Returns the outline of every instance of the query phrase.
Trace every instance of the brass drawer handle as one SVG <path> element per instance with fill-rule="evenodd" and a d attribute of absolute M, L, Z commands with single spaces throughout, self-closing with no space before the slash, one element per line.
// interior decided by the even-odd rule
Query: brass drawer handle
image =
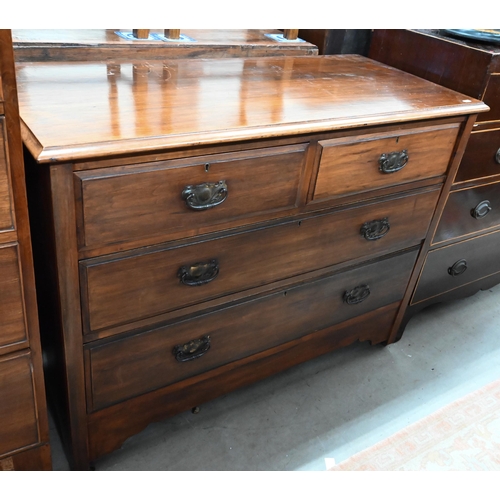
<path fill-rule="evenodd" d="M 476 207 L 471 210 L 471 216 L 476 219 L 480 219 L 486 216 L 492 209 L 491 204 L 489 200 L 482 200 Z"/>
<path fill-rule="evenodd" d="M 499 148 L 496 153 L 495 158 L 496 163 L 500 164 L 500 148 Z"/>
<path fill-rule="evenodd" d="M 387 217 L 382 219 L 369 221 L 364 223 L 361 228 L 360 231 L 361 234 L 366 240 L 371 241 L 380 239 L 388 233 L 390 229 L 390 225 Z"/>
<path fill-rule="evenodd" d="M 393 173 L 398 171 L 405 167 L 409 160 L 408 151 L 403 149 L 402 151 L 398 151 L 387 153 L 382 154 L 379 159 L 379 168 L 382 173 Z"/>
<path fill-rule="evenodd" d="M 199 339 L 195 339 L 190 341 L 185 344 L 180 345 L 176 345 L 173 349 L 173 354 L 178 362 L 185 362 L 193 360 L 198 358 L 202 356 L 209 350 L 210 346 L 210 336 L 204 336 Z"/>
<path fill-rule="evenodd" d="M 350 291 L 346 291 L 344 294 L 343 299 L 346 304 L 353 305 L 358 304 L 362 302 L 367 299 L 370 294 L 370 290 L 369 285 L 363 284 L 354 288 Z"/>
<path fill-rule="evenodd" d="M 453 264 L 448 270 L 448 272 L 451 276 L 455 277 L 460 275 L 464 273 L 467 269 L 467 263 L 465 259 L 461 259 Z"/>
<path fill-rule="evenodd" d="M 227 183 L 224 179 L 215 183 L 205 183 L 197 185 L 192 185 L 186 186 L 182 192 L 182 198 L 186 203 L 189 208 L 199 211 L 209 209 L 218 206 L 226 200 L 228 193 Z"/>
<path fill-rule="evenodd" d="M 188 286 L 199 286 L 211 282 L 216 278 L 219 272 L 219 264 L 217 259 L 213 259 L 208 262 L 195 264 L 187 266 L 182 266 L 177 273 L 181 283 Z"/>

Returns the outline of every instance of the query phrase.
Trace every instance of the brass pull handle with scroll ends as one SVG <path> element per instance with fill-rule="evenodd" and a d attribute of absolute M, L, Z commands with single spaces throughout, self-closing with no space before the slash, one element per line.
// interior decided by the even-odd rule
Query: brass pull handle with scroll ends
<path fill-rule="evenodd" d="M 409 151 L 405 150 L 386 153 L 384 153 L 380 156 L 379 161 L 379 170 L 383 173 L 387 174 L 396 172 L 400 170 L 408 164 L 409 158 L 408 152 Z"/>
<path fill-rule="evenodd" d="M 360 229 L 360 233 L 366 240 L 370 241 L 377 240 L 385 236 L 390 230 L 390 226 L 388 218 L 386 218 L 365 222 Z"/>
<path fill-rule="evenodd" d="M 210 336 L 207 335 L 200 338 L 192 340 L 184 344 L 176 345 L 172 351 L 174 356 L 178 362 L 185 362 L 193 360 L 198 358 L 204 355 L 210 348 Z"/>
<path fill-rule="evenodd" d="M 351 290 L 344 293 L 343 299 L 346 304 L 351 305 L 359 304 L 360 303 L 367 299 L 371 292 L 369 286 L 365 284 L 357 286 Z"/>
<path fill-rule="evenodd" d="M 228 188 L 225 180 L 222 180 L 215 183 L 205 183 L 197 185 L 189 185 L 184 188 L 181 194 L 182 198 L 190 209 L 200 211 L 209 209 L 218 206 L 226 200 L 228 193 Z"/>
<path fill-rule="evenodd" d="M 213 259 L 207 262 L 202 262 L 191 265 L 183 266 L 178 270 L 178 276 L 182 284 L 189 286 L 198 286 L 206 284 L 214 280 L 219 275 L 219 263 L 217 259 Z"/>

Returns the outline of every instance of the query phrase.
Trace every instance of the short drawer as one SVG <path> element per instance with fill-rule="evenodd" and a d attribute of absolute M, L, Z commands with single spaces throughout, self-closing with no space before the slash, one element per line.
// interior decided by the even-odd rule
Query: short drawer
<path fill-rule="evenodd" d="M 360 193 L 428 178 L 437 177 L 446 173 L 458 132 L 458 124 L 451 124 L 441 126 L 425 127 L 375 134 L 320 141 L 321 155 L 316 183 L 313 196 L 315 201 Z"/>
<path fill-rule="evenodd" d="M 87 392 L 90 410 L 96 410 L 137 395 L 171 384 L 330 326 L 364 314 L 400 300 L 405 290 L 418 252 L 413 251 L 294 287 L 257 299 L 182 322 L 98 345 L 90 345 L 86 350 Z"/>
<path fill-rule="evenodd" d="M 146 318 L 194 304 L 358 258 L 368 258 L 420 244 L 426 233 L 440 190 L 434 189 L 415 194 L 355 208 L 307 218 L 270 227 L 174 248 L 155 247 L 145 250 L 118 254 L 113 259 L 103 257 L 81 261 L 82 302 L 85 333 Z"/>
<path fill-rule="evenodd" d="M 14 229 L 14 223 L 11 200 L 11 195 L 7 149 L 5 119 L 4 117 L 0 117 L 0 231 Z"/>
<path fill-rule="evenodd" d="M 500 231 L 474 238 L 438 249 L 429 252 L 420 277 L 412 300 L 412 304 L 434 297 L 467 284 L 499 272 L 500 268 L 500 260 L 497 255 L 500 247 Z"/>
<path fill-rule="evenodd" d="M 26 340 L 25 316 L 24 311 L 22 289 L 18 256 L 18 249 L 17 245 L 0 247 L 0 347 Z"/>
<path fill-rule="evenodd" d="M 490 184 L 472 188 L 455 191 L 450 193 L 432 243 L 437 243 L 472 234 L 482 230 L 494 227 L 500 225 L 500 182 Z"/>
<path fill-rule="evenodd" d="M 0 436 L 0 456 L 7 453 L 14 452 L 25 447 L 39 442 L 39 437 L 36 408 L 32 375 L 33 371 L 30 354 L 23 353 L 0 358 Z"/>
<path fill-rule="evenodd" d="M 492 130 L 473 132 L 470 137 L 454 182 L 462 182 L 500 174 L 500 130 Z"/>
<path fill-rule="evenodd" d="M 158 236 L 163 241 L 180 237 L 211 232 L 224 225 L 229 227 L 241 224 L 244 219 L 296 207 L 308 143 L 288 146 L 260 149 L 139 165 L 93 170 L 75 173 L 80 248 L 100 246 Z"/>

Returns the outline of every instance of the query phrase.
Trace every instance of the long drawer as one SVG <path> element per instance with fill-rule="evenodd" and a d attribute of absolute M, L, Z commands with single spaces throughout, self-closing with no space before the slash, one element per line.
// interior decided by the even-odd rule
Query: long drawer
<path fill-rule="evenodd" d="M 14 222 L 12 210 L 10 187 L 9 172 L 6 147 L 6 139 L 5 118 L 0 115 L 0 231 L 8 230 L 14 228 Z"/>
<path fill-rule="evenodd" d="M 417 180 L 445 175 L 458 132 L 458 124 L 425 127 L 322 141 L 318 142 L 322 150 L 317 178 L 312 200 L 319 200 L 339 197 L 407 183 Z"/>
<path fill-rule="evenodd" d="M 417 255 L 417 251 L 411 251 L 348 271 L 274 293 L 264 297 L 165 327 L 138 334 L 119 340 L 108 341 L 96 346 L 93 342 L 86 350 L 86 369 L 89 382 L 87 396 L 90 409 L 95 410 L 198 374 L 349 319 L 400 300 L 404 292 Z"/>
<path fill-rule="evenodd" d="M 493 274 L 500 272 L 499 250 L 500 246 L 500 230 L 492 233 L 474 238 L 438 249 L 429 252 L 420 277 L 411 303 L 415 304 Z"/>
<path fill-rule="evenodd" d="M 437 229 L 432 243 L 436 243 L 449 240 L 474 233 L 500 225 L 500 182 L 454 191 L 450 193 L 444 209 Z"/>
<path fill-rule="evenodd" d="M 108 244 L 139 240 L 147 237 L 160 236 L 163 241 L 182 236 L 212 232 L 223 224 L 230 227 L 244 223 L 245 219 L 295 207 L 297 203 L 305 156 L 308 144 L 303 143 L 292 145 L 220 154 L 185 159 L 86 171 L 74 173 L 79 223 L 79 244 L 80 248 L 104 246 Z"/>
<path fill-rule="evenodd" d="M 0 316 L 1 320 L 0 337 L 0 347 L 20 342 L 26 339 L 26 330 L 23 298 L 18 255 L 18 245 L 9 245 L 0 248 Z"/>
<path fill-rule="evenodd" d="M 174 248 L 154 248 L 147 251 L 119 254 L 113 258 L 100 258 L 85 260 L 80 264 L 82 280 L 82 295 L 85 333 L 153 316 L 183 307 L 357 258 L 367 258 L 419 244 L 426 233 L 439 191 L 435 189 L 360 207 L 308 218 L 267 228 Z"/>

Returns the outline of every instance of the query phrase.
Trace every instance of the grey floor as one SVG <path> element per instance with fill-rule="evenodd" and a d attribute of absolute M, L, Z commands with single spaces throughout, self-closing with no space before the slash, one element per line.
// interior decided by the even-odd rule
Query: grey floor
<path fill-rule="evenodd" d="M 96 462 L 96 469 L 104 471 L 119 470 L 255 471 L 260 470 L 278 471 L 311 470 L 322 471 L 381 440 L 447 404 L 500 377 L 500 286 L 456 302 L 434 306 L 423 311 L 411 320 L 401 341 L 386 347 L 358 343 L 296 367 L 262 382 L 230 394 L 202 406 L 198 415 L 187 412 L 150 426 L 141 433 L 127 440 L 120 449 Z M 54 470 L 68 470 L 56 432 L 51 429 Z"/>

